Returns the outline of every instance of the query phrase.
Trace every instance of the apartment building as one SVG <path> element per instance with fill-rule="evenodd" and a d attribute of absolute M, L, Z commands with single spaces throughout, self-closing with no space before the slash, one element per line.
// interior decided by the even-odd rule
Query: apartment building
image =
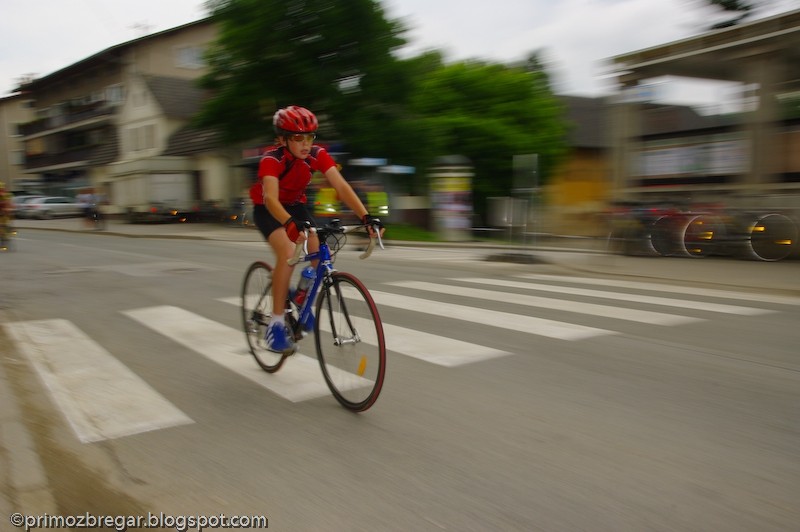
<path fill-rule="evenodd" d="M 19 129 L 21 124 L 31 121 L 35 116 L 32 106 L 32 101 L 24 94 L 19 93 L 0 98 L 0 139 L 0 182 L 4 182 L 9 190 L 16 191 L 25 190 L 28 185 L 36 185 L 28 182 L 27 176 L 23 173 L 25 161 L 24 152 L 24 145 Z"/>
<path fill-rule="evenodd" d="M 108 212 L 126 214 L 147 211 L 155 203 L 182 209 L 206 200 L 225 202 L 241 193 L 246 177 L 235 165 L 240 159 L 240 151 L 218 146 L 212 133 L 191 129 L 190 119 L 200 108 L 204 95 L 195 82 L 206 70 L 202 55 L 216 36 L 216 29 L 210 19 L 204 19 L 117 45 L 22 86 L 22 94 L 33 103 L 34 120 L 18 126 L 25 153 L 24 176 L 45 193 L 75 195 L 79 190 L 91 188 L 108 198 Z"/>

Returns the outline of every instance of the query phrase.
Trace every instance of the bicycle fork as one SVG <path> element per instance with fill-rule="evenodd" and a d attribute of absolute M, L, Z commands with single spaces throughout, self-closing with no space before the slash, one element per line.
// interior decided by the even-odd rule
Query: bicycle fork
<path fill-rule="evenodd" d="M 338 347 L 346 345 L 354 345 L 360 343 L 361 339 L 356 328 L 352 322 L 347 306 L 341 291 L 337 285 L 333 285 L 333 292 L 335 292 L 338 304 L 338 314 L 344 317 L 346 321 L 347 326 L 351 334 L 348 338 L 340 334 L 334 319 L 335 314 L 333 310 L 332 298 L 328 296 L 327 302 L 334 345 Z"/>

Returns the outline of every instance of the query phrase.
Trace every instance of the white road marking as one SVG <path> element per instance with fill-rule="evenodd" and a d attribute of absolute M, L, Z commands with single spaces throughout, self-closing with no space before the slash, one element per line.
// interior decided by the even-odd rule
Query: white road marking
<path fill-rule="evenodd" d="M 522 289 L 543 291 L 631 302 L 673 307 L 719 313 L 751 316 L 771 313 L 774 311 L 763 309 L 731 305 L 643 295 L 568 287 L 500 279 L 480 278 L 458 278 L 459 281 Z"/>
<path fill-rule="evenodd" d="M 191 419 L 70 322 L 62 319 L 5 323 L 5 327 L 21 352 L 27 356 L 79 439 L 85 443 L 111 439 L 173 426 L 194 423 Z"/>
<path fill-rule="evenodd" d="M 389 285 L 401 287 L 493 301 L 501 300 L 506 303 L 584 314 L 600 317 L 658 325 L 671 326 L 703 321 L 697 318 L 633 309 L 594 304 L 590 303 L 512 293 L 492 291 L 459 286 L 412 281 L 389 282 Z"/>
<path fill-rule="evenodd" d="M 370 290 L 370 292 L 377 304 L 401 308 L 406 310 L 466 321 L 475 323 L 563 340 L 579 340 L 599 336 L 617 334 L 613 331 L 540 318 L 471 307 L 390 293 Z"/>
<path fill-rule="evenodd" d="M 724 290 L 682 286 L 676 286 L 654 283 L 592 278 L 537 274 L 526 274 L 518 276 L 528 279 L 547 281 L 567 282 L 577 284 L 589 284 L 599 286 L 605 286 L 626 288 L 685 294 L 698 296 L 761 302 L 794 305 L 800 305 L 800 297 L 780 295 L 748 293 Z"/>
<path fill-rule="evenodd" d="M 125 311 L 123 313 L 128 316 L 229 370 L 234 372 L 292 402 L 299 402 L 331 394 L 324 381 L 317 359 L 298 353 L 292 355 L 278 372 L 271 374 L 264 372 L 257 364 L 250 354 L 243 331 L 235 329 L 178 307 L 170 306 L 158 306 Z"/>
<path fill-rule="evenodd" d="M 383 322 L 384 333 L 387 350 L 445 367 L 453 367 L 478 362 L 489 359 L 511 355 L 508 352 L 447 337 L 394 325 Z M 234 305 L 240 305 L 240 297 L 227 297 L 217 299 L 222 302 Z M 330 330 L 324 323 L 320 323 L 324 330 Z"/>

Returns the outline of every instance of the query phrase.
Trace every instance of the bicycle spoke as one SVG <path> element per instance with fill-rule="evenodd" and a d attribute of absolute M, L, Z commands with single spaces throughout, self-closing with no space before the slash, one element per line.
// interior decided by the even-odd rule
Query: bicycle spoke
<path fill-rule="evenodd" d="M 325 379 L 337 400 L 349 410 L 364 411 L 376 401 L 382 387 L 385 371 L 385 349 L 382 325 L 375 305 L 363 284 L 350 274 L 338 272 L 333 275 L 333 283 L 322 290 L 317 306 L 316 337 L 317 352 Z"/>
<path fill-rule="evenodd" d="M 270 319 L 272 307 L 271 287 L 272 283 L 272 268 L 264 262 L 256 262 L 251 265 L 246 274 L 242 289 L 241 301 L 243 325 L 250 351 L 261 368 L 268 372 L 275 372 L 280 368 L 285 358 L 282 354 L 269 351 L 266 346 L 266 331 Z"/>

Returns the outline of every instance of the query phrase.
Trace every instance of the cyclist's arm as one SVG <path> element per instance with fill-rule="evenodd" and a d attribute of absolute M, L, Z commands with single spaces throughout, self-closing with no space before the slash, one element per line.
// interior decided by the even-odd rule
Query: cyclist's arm
<path fill-rule="evenodd" d="M 264 198 L 264 204 L 270 214 L 278 221 L 283 224 L 292 217 L 279 201 L 279 181 L 277 177 L 268 175 L 261 178 L 262 182 Z"/>

